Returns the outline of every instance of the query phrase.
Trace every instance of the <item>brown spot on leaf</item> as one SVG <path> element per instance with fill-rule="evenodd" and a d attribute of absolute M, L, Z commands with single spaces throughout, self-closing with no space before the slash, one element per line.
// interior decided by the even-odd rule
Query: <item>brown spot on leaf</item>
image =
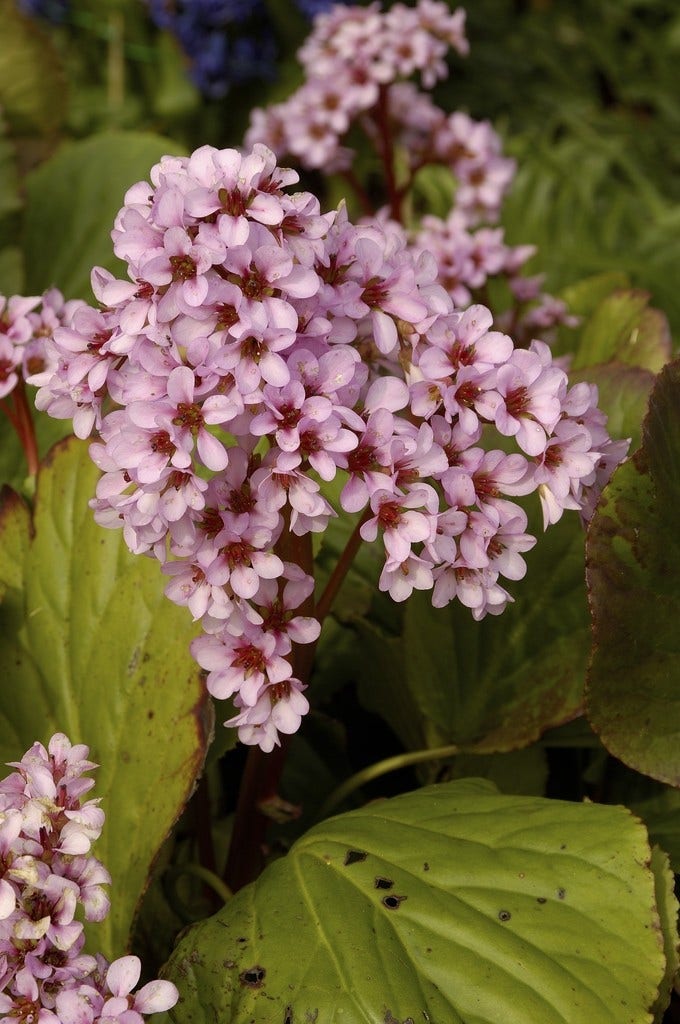
<path fill-rule="evenodd" d="M 512 915 L 508 910 L 503 909 L 498 912 L 498 919 L 502 922 L 506 922 L 510 920 Z"/>
<path fill-rule="evenodd" d="M 364 861 L 367 857 L 367 853 L 364 851 L 349 849 L 345 855 L 344 864 L 346 866 L 351 866 L 352 864 Z"/>
<path fill-rule="evenodd" d="M 262 987 L 266 973 L 265 969 L 258 964 L 245 970 L 239 975 L 239 979 L 242 985 L 254 989 L 258 989 Z"/>
<path fill-rule="evenodd" d="M 401 904 L 408 897 L 404 896 L 399 896 L 395 894 L 391 894 L 382 898 L 382 902 L 385 907 L 390 910 L 397 910 Z"/>
<path fill-rule="evenodd" d="M 394 884 L 393 880 L 385 877 L 377 876 L 375 879 L 374 884 L 376 889 L 391 889 Z"/>

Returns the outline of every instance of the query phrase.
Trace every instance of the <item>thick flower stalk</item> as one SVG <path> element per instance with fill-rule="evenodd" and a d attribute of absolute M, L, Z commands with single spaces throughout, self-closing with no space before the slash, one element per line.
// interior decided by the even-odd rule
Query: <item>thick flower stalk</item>
<path fill-rule="evenodd" d="M 109 911 L 109 900 L 104 888 L 111 880 L 106 868 L 90 852 L 92 843 L 99 837 L 105 818 L 97 799 L 81 800 L 95 783 L 85 775 L 96 766 L 88 759 L 89 749 L 82 744 L 72 745 L 64 734 L 55 734 L 46 748 L 37 741 L 19 762 L 11 763 L 16 770 L 0 783 L 0 1024 L 105 1024 L 142 1024 L 143 1015 L 168 1009 L 177 1001 L 177 991 L 170 982 L 152 981 L 134 994 L 141 967 L 138 957 L 125 956 L 110 964 L 100 955 L 84 954 L 84 927 L 76 915 L 79 910 L 87 921 L 102 921 Z"/>
<path fill-rule="evenodd" d="M 458 598 L 476 618 L 501 612 L 511 598 L 503 582 L 519 580 L 526 570 L 522 555 L 534 544 L 524 511 L 512 498 L 538 490 L 546 524 L 559 520 L 564 508 L 582 508 L 624 450 L 608 438 L 594 387 L 572 386 L 543 343 L 517 350 L 509 337 L 493 329 L 491 313 L 478 304 L 460 313 L 437 281 L 437 262 L 424 252 L 415 260 L 400 232 L 376 222 L 355 227 L 341 210 L 323 214 L 313 194 L 287 191 L 298 175 L 277 165 L 273 152 L 258 144 L 249 154 L 203 147 L 188 158 L 165 157 L 151 172 L 151 184 L 142 181 L 130 189 L 113 229 L 114 250 L 128 265 L 128 282 L 96 269 L 91 280 L 101 309 L 82 308 L 47 342 L 54 371 L 35 376 L 38 408 L 72 418 L 79 437 L 95 432 L 91 455 L 103 472 L 92 507 L 101 525 L 122 528 L 130 550 L 157 558 L 168 578 L 166 594 L 203 624 L 192 650 L 215 698 L 232 698 L 238 713 L 229 720 L 243 741 L 271 751 L 280 734 L 295 731 L 308 707 L 304 682 L 291 672 L 292 645 L 316 642 L 320 621 L 300 611 L 315 587 L 307 567 L 281 556 L 283 533 L 303 537 L 323 530 L 337 512 L 324 493 L 324 485 L 341 475 L 340 510 L 361 515 L 360 538 L 380 544 L 385 559 L 379 586 L 401 602 L 415 589 L 430 590 L 437 607 Z M 494 438 L 516 444 L 512 455 L 494 446 Z"/>

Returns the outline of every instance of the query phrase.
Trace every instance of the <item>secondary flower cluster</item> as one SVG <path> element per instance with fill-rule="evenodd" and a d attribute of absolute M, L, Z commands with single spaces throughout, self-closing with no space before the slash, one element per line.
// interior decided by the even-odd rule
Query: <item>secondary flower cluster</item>
<path fill-rule="evenodd" d="M 48 291 L 42 296 L 25 297 L 19 296 L 6 297 L 0 294 L 0 400 L 7 398 L 21 380 L 26 380 L 29 376 L 46 370 L 45 338 L 51 336 L 55 328 L 69 322 L 74 311 L 85 304 L 77 299 L 66 303 L 61 293 L 56 288 Z"/>
<path fill-rule="evenodd" d="M 365 7 L 350 7 L 339 4 L 315 18 L 313 30 L 297 55 L 306 76 L 304 83 L 286 102 L 253 111 L 247 145 L 261 140 L 279 155 L 291 154 L 306 168 L 346 168 L 354 153 L 340 144 L 352 123 L 366 116 L 365 126 L 374 121 L 373 131 L 379 132 L 378 111 L 388 86 L 419 71 L 424 84 L 429 87 L 447 74 L 444 58 L 450 46 L 462 54 L 467 52 L 462 9 L 452 14 L 446 4 L 437 0 L 421 0 L 414 9 L 397 2 L 383 15 L 377 2 Z"/>
<path fill-rule="evenodd" d="M 329 13 L 316 17 L 312 33 L 298 54 L 305 74 L 304 84 L 285 101 L 253 112 L 246 144 L 265 143 L 281 158 L 285 156 L 306 169 L 345 173 L 359 190 L 364 209 L 371 207 L 368 194 L 361 189 L 354 167 L 356 152 L 348 144 L 350 130 L 358 126 L 374 147 L 382 165 L 390 218 L 402 224 L 409 195 L 423 170 L 435 164 L 449 169 L 455 187 L 450 214 L 446 220 L 430 214 L 408 235 L 415 252 L 431 251 L 439 263 L 441 279 L 457 306 L 483 300 L 488 279 L 500 276 L 507 278 L 514 305 L 505 318 L 519 341 L 528 343 L 537 329 L 545 330 L 559 324 L 574 325 L 563 302 L 541 292 L 541 277 L 522 278 L 522 267 L 534 252 L 533 246 L 508 247 L 501 228 L 494 227 L 515 171 L 515 162 L 503 155 L 500 138 L 488 122 L 478 122 L 461 112 L 446 113 L 410 79 L 417 74 L 426 90 L 449 73 L 444 57 L 451 48 L 464 57 L 468 51 L 462 8 L 452 12 L 442 0 L 419 0 L 413 8 L 397 2 L 383 12 L 377 2 L 364 9 L 337 4 Z"/>
<path fill-rule="evenodd" d="M 103 887 L 111 882 L 109 873 L 89 851 L 101 832 L 105 817 L 96 799 L 83 802 L 82 797 L 95 783 L 85 775 L 96 766 L 88 759 L 89 749 L 83 745 L 72 745 L 64 734 L 54 734 L 46 748 L 37 741 L 19 762 L 10 764 L 16 770 L 0 783 L 0 1024 L 93 1024 L 98 1023 L 142 1024 L 142 1015 L 166 1010 L 177 1001 L 177 991 L 170 982 L 152 981 L 136 993 L 132 992 L 140 977 L 140 962 L 135 956 L 125 956 L 109 964 L 101 955 L 93 956 L 84 953 L 84 925 L 75 916 L 79 907 L 87 921 L 102 921 L 109 911 L 109 900 Z"/>
<path fill-rule="evenodd" d="M 608 439 L 594 389 L 584 383 L 571 387 L 544 344 L 516 350 L 510 338 L 492 329 L 491 313 L 479 304 L 461 314 L 437 282 L 437 264 L 424 252 L 415 261 L 399 231 L 377 222 L 354 226 L 342 211 L 323 214 L 313 194 L 285 191 L 298 176 L 277 166 L 273 152 L 258 144 L 250 154 L 203 147 L 188 158 L 165 157 L 151 172 L 152 185 L 142 182 L 129 189 L 113 230 L 115 252 L 128 264 L 130 281 L 119 281 L 103 270 L 93 272 L 93 287 L 102 307 L 76 309 L 69 328 L 57 329 L 48 345 L 57 371 L 36 376 L 38 406 L 57 416 L 71 416 L 81 438 L 94 428 L 99 438 L 90 451 L 103 472 L 94 503 L 96 519 L 105 526 L 121 527 L 131 550 L 156 556 L 168 578 L 166 594 L 201 621 L 204 633 L 192 647 L 214 697 L 235 699 L 240 739 L 271 749 L 281 732 L 294 732 L 308 706 L 303 683 L 291 674 L 292 644 L 315 642 L 320 622 L 298 611 L 315 587 L 308 569 L 281 555 L 281 538 L 323 531 L 334 511 L 322 487 L 341 474 L 340 507 L 347 513 L 362 513 L 361 537 L 382 542 L 385 560 L 379 586 L 400 601 L 416 589 L 432 589 L 436 606 L 458 597 L 477 617 L 499 613 L 510 598 L 500 579 L 519 580 L 526 570 L 521 554 L 533 545 L 524 511 L 510 497 L 539 490 L 546 522 L 555 522 L 566 508 L 580 509 L 622 450 Z M 519 450 L 508 456 L 493 443 L 513 437 Z"/>

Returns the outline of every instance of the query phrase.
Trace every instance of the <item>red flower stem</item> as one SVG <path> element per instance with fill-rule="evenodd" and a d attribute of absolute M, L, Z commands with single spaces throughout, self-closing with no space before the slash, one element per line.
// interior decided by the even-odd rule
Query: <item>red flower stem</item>
<path fill-rule="evenodd" d="M 361 526 L 372 516 L 372 510 L 368 508 L 356 525 L 348 541 L 333 570 L 324 590 L 316 604 L 314 615 L 321 623 L 328 614 L 362 542 L 360 532 Z"/>
<path fill-rule="evenodd" d="M 259 810 L 259 805 L 276 793 L 285 762 L 289 737 L 283 735 L 280 745 L 275 747 L 271 753 L 265 753 L 256 745 L 249 749 L 239 791 L 225 875 L 226 883 L 234 893 L 257 878 L 265 866 L 266 834 L 270 820 Z"/>
<path fill-rule="evenodd" d="M 401 222 L 401 206 L 402 198 L 396 181 L 394 161 L 394 150 L 392 136 L 390 129 L 388 105 L 388 89 L 386 85 L 380 85 L 376 114 L 376 119 L 381 145 L 381 156 L 385 172 L 385 178 L 391 215 L 394 220 Z"/>
<path fill-rule="evenodd" d="M 239 791 L 225 875 L 226 884 L 234 892 L 258 877 L 264 867 L 266 846 L 266 833 L 271 820 L 261 809 L 269 802 L 275 799 L 286 759 L 289 737 L 283 736 L 280 744 L 270 753 L 265 753 L 257 746 L 249 750 Z M 312 535 L 298 537 L 291 533 L 287 524 L 274 549 L 282 560 L 294 562 L 312 576 L 313 570 Z M 291 661 L 293 676 L 308 683 L 313 662 L 315 644 L 293 645 Z M 300 607 L 299 614 L 313 615 L 313 594 Z"/>
<path fill-rule="evenodd" d="M 26 397 L 24 381 L 20 379 L 12 394 L 14 405 L 14 424 L 18 433 L 26 459 L 29 476 L 36 476 L 39 465 L 39 457 L 35 430 L 33 421 Z"/>
<path fill-rule="evenodd" d="M 267 755 L 257 746 L 249 750 L 239 792 L 225 876 L 226 885 L 234 892 L 258 877 L 265 864 L 266 834 L 271 819 L 261 810 L 267 803 L 275 799 L 286 759 L 290 737 L 282 735 L 280 745 Z M 314 615 L 321 623 L 328 613 L 362 542 L 360 531 L 362 525 L 372 514 L 369 507 L 356 525 L 316 606 L 311 595 L 298 610 L 301 615 Z M 292 561 L 301 566 L 306 573 L 313 574 L 313 558 L 311 534 L 298 538 L 286 528 L 275 548 L 277 554 L 285 561 Z M 293 676 L 306 683 L 311 675 L 316 644 L 293 645 L 292 664 Z"/>

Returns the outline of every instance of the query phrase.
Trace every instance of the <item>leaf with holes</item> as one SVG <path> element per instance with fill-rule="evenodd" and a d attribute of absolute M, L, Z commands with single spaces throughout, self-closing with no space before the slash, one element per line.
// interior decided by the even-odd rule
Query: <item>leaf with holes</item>
<path fill-rule="evenodd" d="M 70 439 L 57 445 L 39 471 L 33 515 L 14 493 L 5 489 L 0 510 L 0 584 L 4 590 L 0 611 L 0 657 L 4 682 L 0 692 L 0 761 L 16 760 L 37 738 L 44 742 L 56 731 L 64 731 L 73 742 L 87 742 L 98 768 L 95 794 L 102 797 L 107 823 L 95 851 L 112 873 L 112 910 L 108 919 L 96 927 L 98 948 L 110 957 L 121 953 L 127 942 L 130 925 L 154 857 L 189 796 L 204 757 L 207 738 L 207 698 L 188 648 L 195 629 L 185 610 L 175 607 L 163 596 L 163 581 L 155 561 L 129 554 L 119 531 L 104 530 L 95 523 L 88 505 L 98 474 L 83 442 Z"/>
<path fill-rule="evenodd" d="M 680 360 L 663 369 L 652 392 L 640 451 L 616 471 L 602 498 L 588 533 L 588 578 L 594 633 L 594 647 L 589 673 L 588 715 L 607 749 L 626 764 L 661 781 L 680 787 L 680 563 L 677 512 L 680 501 Z"/>
<path fill-rule="evenodd" d="M 383 801 L 324 822 L 301 839 L 256 882 L 239 892 L 218 915 L 194 927 L 180 943 L 163 972 L 180 988 L 180 1003 L 161 1020 L 187 1024 L 285 1024 L 317 1021 L 326 1024 L 402 1024 L 407 1021 L 474 1024 L 648 1024 L 660 989 L 667 993 L 673 910 L 669 871 L 662 859 L 653 862 L 644 826 L 625 809 L 501 795 L 481 780 L 460 780 Z M 657 879 L 661 913 L 656 904 Z"/>

